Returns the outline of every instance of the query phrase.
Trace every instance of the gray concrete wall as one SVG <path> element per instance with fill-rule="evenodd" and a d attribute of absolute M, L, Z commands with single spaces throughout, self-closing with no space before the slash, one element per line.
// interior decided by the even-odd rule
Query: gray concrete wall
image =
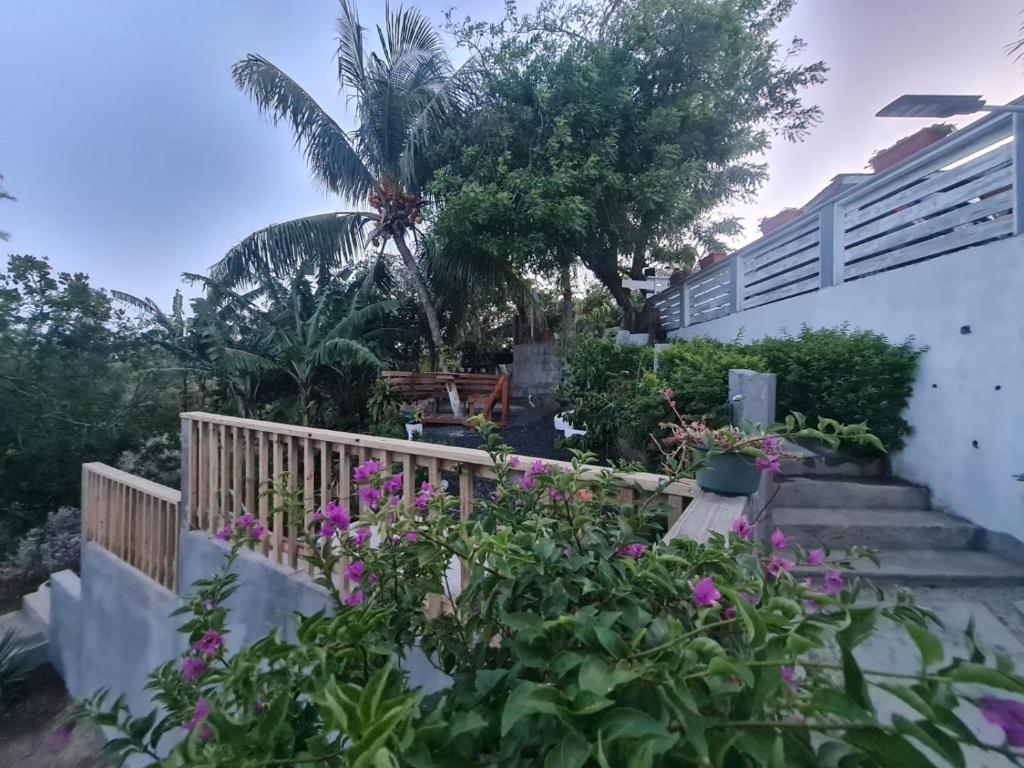
<path fill-rule="evenodd" d="M 69 569 L 50 575 L 50 617 L 60 616 L 60 621 L 51 620 L 49 627 L 48 648 L 50 661 L 64 680 L 68 690 L 74 695 L 82 689 L 79 680 L 81 665 L 80 655 L 81 649 L 79 628 L 82 622 L 81 601 L 81 584 L 79 575 Z"/>
<path fill-rule="evenodd" d="M 561 382 L 563 367 L 563 354 L 559 342 L 539 342 L 516 345 L 513 351 L 512 397 L 525 397 L 530 395 L 553 396 L 557 385 Z"/>
<path fill-rule="evenodd" d="M 1012 478 L 1024 470 L 1024 441 L 1020 436 L 1024 418 L 1024 312 L 1020 311 L 1024 287 L 1024 238 L 1017 237 L 970 249 L 674 331 L 673 338 L 709 337 L 731 341 L 741 332 L 749 342 L 787 330 L 796 333 L 804 323 L 813 328 L 834 327 L 846 322 L 857 328 L 878 332 L 899 343 L 909 336 L 930 349 L 922 356 L 914 389 L 905 417 L 915 430 L 904 449 L 892 459 L 896 475 L 930 487 L 935 505 L 990 529 L 1024 539 L 1024 484 Z"/>

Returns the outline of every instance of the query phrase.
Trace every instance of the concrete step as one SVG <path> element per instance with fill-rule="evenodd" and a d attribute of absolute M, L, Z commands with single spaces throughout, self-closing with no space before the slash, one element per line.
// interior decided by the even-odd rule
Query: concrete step
<path fill-rule="evenodd" d="M 50 622 L 50 594 L 49 585 L 44 583 L 34 592 L 23 596 L 21 613 L 25 615 L 27 619 L 34 622 L 45 634 L 48 630 Z"/>
<path fill-rule="evenodd" d="M 852 509 L 928 509 L 930 505 L 928 492 L 925 488 L 895 481 L 815 477 L 784 478 L 772 507 L 802 507 Z"/>
<path fill-rule="evenodd" d="M 13 632 L 20 642 L 25 655 L 24 660 L 27 668 L 34 669 L 48 661 L 48 638 L 45 628 L 41 627 L 34 616 L 27 615 L 24 610 L 14 612 L 0 616 L 0 635 L 4 635 L 8 632 Z"/>
<path fill-rule="evenodd" d="M 876 583 L 912 586 L 985 586 L 1024 585 L 1024 565 L 1007 560 L 989 552 L 967 550 L 920 549 L 916 550 L 887 550 L 878 552 L 882 567 L 878 569 L 868 560 L 856 562 L 856 569 L 849 572 L 849 576 L 859 576 Z M 794 576 L 821 576 L 823 569 L 798 566 L 794 571 Z"/>
<path fill-rule="evenodd" d="M 984 531 L 966 520 L 934 511 L 911 509 L 851 509 L 823 507 L 775 507 L 772 511 L 772 523 L 807 549 L 824 545 L 835 550 L 857 545 L 879 549 L 894 550 L 923 549 L 982 549 L 984 542 Z"/>

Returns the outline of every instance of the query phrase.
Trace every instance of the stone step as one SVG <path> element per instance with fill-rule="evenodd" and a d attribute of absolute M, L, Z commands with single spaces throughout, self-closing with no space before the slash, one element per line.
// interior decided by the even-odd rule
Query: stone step
<path fill-rule="evenodd" d="M 990 552 L 966 550 L 918 549 L 901 551 L 893 550 L 879 551 L 881 569 L 867 560 L 856 562 L 856 569 L 849 572 L 849 576 L 859 576 L 879 584 L 894 584 L 908 586 L 981 586 L 1024 585 L 1024 565 L 1003 558 Z M 821 576 L 823 569 L 798 566 L 794 571 L 794 576 Z"/>
<path fill-rule="evenodd" d="M 775 507 L 772 511 L 772 524 L 783 531 L 806 549 L 824 545 L 832 549 L 841 549 L 857 545 L 886 550 L 930 549 L 982 549 L 984 542 L 984 531 L 966 520 L 934 511 L 910 509 L 859 509 L 804 507 Z"/>
<path fill-rule="evenodd" d="M 23 596 L 21 613 L 28 619 L 36 624 L 45 634 L 48 630 L 50 622 L 50 593 L 48 584 L 43 584 L 34 592 Z"/>
<path fill-rule="evenodd" d="M 928 509 L 930 505 L 928 492 L 925 488 L 895 481 L 813 477 L 794 477 L 783 479 L 773 503 L 773 507 L 801 507 L 855 509 Z"/>

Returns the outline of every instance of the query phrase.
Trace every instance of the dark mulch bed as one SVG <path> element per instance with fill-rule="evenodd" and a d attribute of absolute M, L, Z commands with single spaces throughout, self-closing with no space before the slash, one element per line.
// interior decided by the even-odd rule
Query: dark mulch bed
<path fill-rule="evenodd" d="M 560 409 L 554 401 L 536 401 L 533 406 L 527 401 L 518 399 L 512 403 L 508 428 L 502 431 L 503 439 L 520 455 L 551 459 L 571 460 L 571 454 L 565 450 L 555 450 L 555 440 L 562 435 L 554 430 L 553 419 Z M 469 448 L 480 448 L 481 440 L 478 434 L 472 430 L 461 426 L 426 426 L 423 433 L 423 439 L 429 442 Z"/>
<path fill-rule="evenodd" d="M 41 584 L 47 580 L 48 576 L 44 574 L 26 574 L 19 570 L 7 568 L 0 568 L 0 615 L 20 609 L 22 596 L 35 591 Z"/>
<path fill-rule="evenodd" d="M 99 750 L 104 742 L 97 730 L 87 726 L 70 724 L 69 717 L 72 711 L 63 682 L 51 665 L 44 665 L 31 672 L 19 691 L 18 696 L 8 711 L 0 715 L 0 766 L 16 766 L 20 768 L 93 768 L 99 764 Z"/>

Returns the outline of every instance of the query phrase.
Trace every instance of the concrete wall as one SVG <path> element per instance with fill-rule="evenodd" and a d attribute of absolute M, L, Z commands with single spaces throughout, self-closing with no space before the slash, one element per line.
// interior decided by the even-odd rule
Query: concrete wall
<path fill-rule="evenodd" d="M 512 396 L 517 397 L 525 397 L 529 395 L 554 395 L 555 389 L 562 379 L 563 357 L 561 348 L 558 342 L 540 342 L 515 345 L 513 354 Z"/>
<path fill-rule="evenodd" d="M 922 356 L 914 392 L 905 416 L 915 431 L 892 464 L 898 476 L 930 487 L 934 504 L 991 529 L 1024 539 L 1024 484 L 1012 478 L 1024 470 L 1024 240 L 1018 237 L 936 258 L 929 261 L 742 312 L 671 332 L 673 338 L 711 337 L 730 341 L 740 334 L 749 341 L 784 331 L 797 332 L 804 323 L 813 328 L 834 327 L 848 321 L 852 327 L 876 331 L 899 343 L 910 336 L 930 349 Z"/>

